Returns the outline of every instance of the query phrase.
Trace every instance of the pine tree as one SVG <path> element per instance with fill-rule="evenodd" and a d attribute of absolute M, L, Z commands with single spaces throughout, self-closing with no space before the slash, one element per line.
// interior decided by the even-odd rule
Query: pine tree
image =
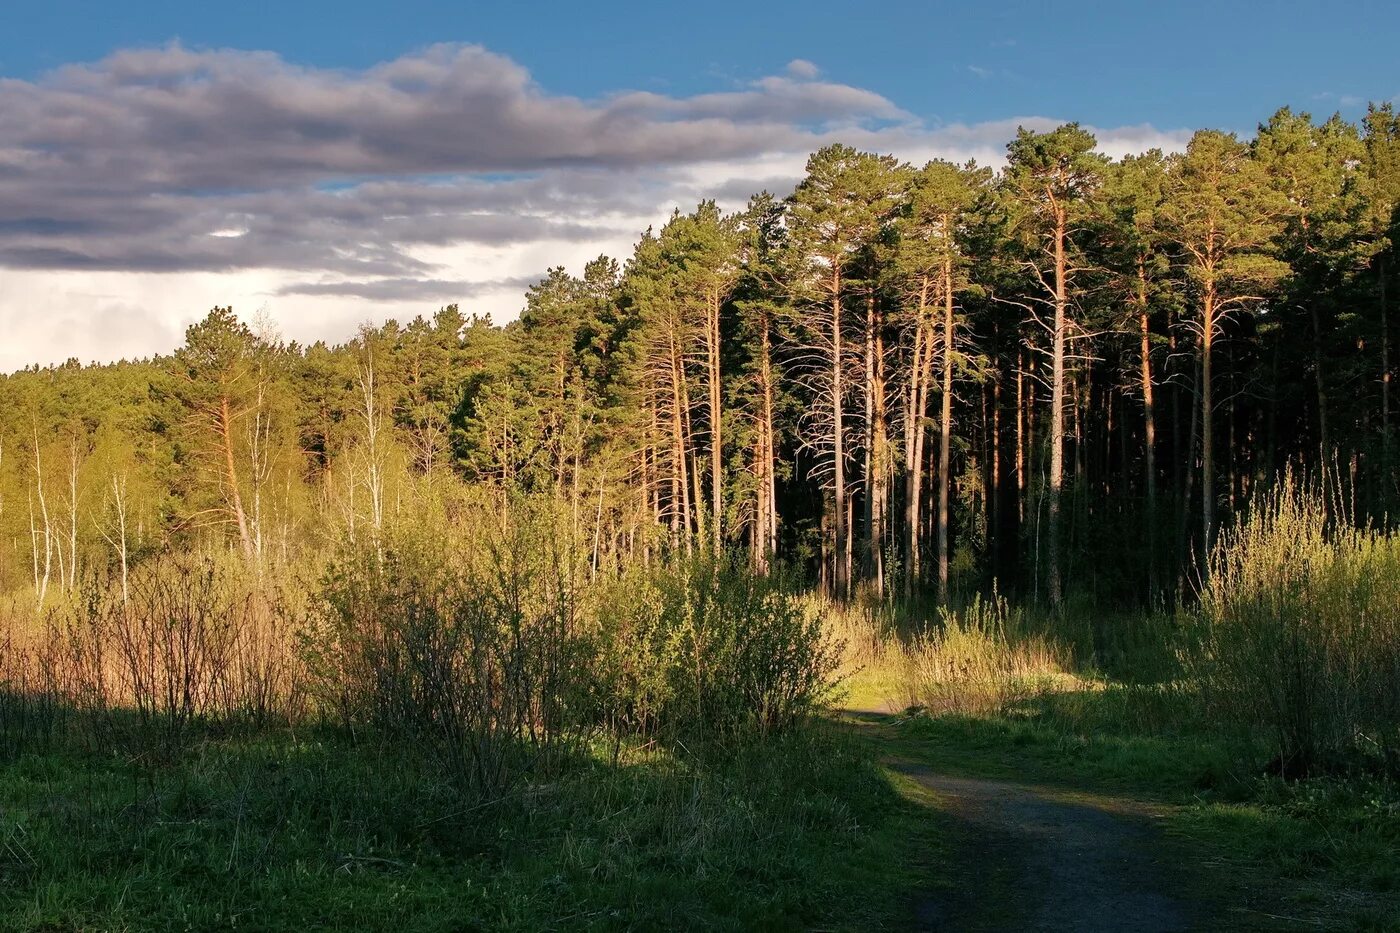
<path fill-rule="evenodd" d="M 1204 129 L 1193 136 L 1185 154 L 1174 161 L 1168 196 L 1161 212 L 1165 231 L 1180 251 L 1190 285 L 1195 313 L 1191 325 L 1195 335 L 1199 364 L 1198 403 L 1201 452 L 1201 534 L 1197 551 L 1202 568 L 1215 536 L 1215 467 L 1213 351 L 1226 317 L 1233 311 L 1258 304 L 1286 270 L 1272 254 L 1273 239 L 1278 232 L 1282 206 L 1259 163 L 1250 156 L 1249 147 L 1230 134 Z"/>
<path fill-rule="evenodd" d="M 896 162 L 892 157 L 864 153 L 837 144 L 820 150 L 809 159 L 805 177 L 789 200 L 790 285 L 798 305 L 804 310 L 804 358 L 800 367 L 818 406 L 807 428 L 808 443 L 821 453 L 832 494 L 831 511 L 834 532 L 832 574 L 834 594 L 843 598 L 850 595 L 854 546 L 847 467 L 851 449 L 848 443 L 848 395 L 853 391 L 848 371 L 859 357 L 854 354 L 846 333 L 848 325 L 843 304 L 856 292 L 849 278 L 856 256 L 874 241 L 897 203 Z"/>
<path fill-rule="evenodd" d="M 904 428 L 906 595 L 910 594 L 920 572 L 919 527 L 925 465 L 925 436 L 935 368 L 939 371 L 940 397 L 936 546 L 939 596 L 946 601 L 948 582 L 949 503 L 954 379 L 958 364 L 959 320 L 956 312 L 958 292 L 967 286 L 967 258 L 961 241 L 965 220 L 991 174 L 971 164 L 962 167 L 941 160 L 926 165 L 912 177 L 906 204 L 896 224 L 898 238 L 894 247 L 893 267 L 910 308 L 907 316 L 907 364 L 904 369 Z"/>
<path fill-rule="evenodd" d="M 1002 181 L 1014 210 L 1013 219 L 1025 238 L 1026 252 L 1023 262 L 1037 284 L 1039 293 L 1027 296 L 1031 315 L 1042 322 L 1050 337 L 1051 383 L 1047 501 L 1047 586 L 1052 606 L 1062 602 L 1062 495 L 1064 483 L 1066 368 L 1068 348 L 1077 326 L 1071 316 L 1078 298 L 1073 279 L 1084 268 L 1076 237 L 1088 212 L 1089 201 L 1098 191 L 1107 159 L 1095 152 L 1096 138 L 1073 122 L 1044 133 L 1021 129 L 1008 147 L 1008 164 Z M 1050 310 L 1050 321 L 1044 322 L 1038 308 Z"/>
<path fill-rule="evenodd" d="M 1158 554 L 1160 547 L 1158 524 L 1156 381 L 1153 365 L 1153 310 L 1169 283 L 1164 282 L 1168 264 L 1159 218 L 1168 185 L 1167 160 L 1158 149 L 1140 155 L 1126 157 L 1107 171 L 1103 201 L 1107 214 L 1103 230 L 1107 254 L 1107 264 L 1112 272 L 1116 295 L 1121 297 L 1138 335 L 1138 377 L 1143 409 L 1143 482 L 1147 539 L 1148 585 L 1154 600 L 1159 590 Z"/>

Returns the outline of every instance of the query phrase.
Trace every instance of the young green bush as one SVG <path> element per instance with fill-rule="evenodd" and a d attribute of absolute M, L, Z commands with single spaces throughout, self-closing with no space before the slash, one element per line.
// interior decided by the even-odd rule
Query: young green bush
<path fill-rule="evenodd" d="M 783 731 L 801 722 L 832 694 L 840 655 L 839 646 L 826 635 L 821 617 L 785 575 L 756 573 L 742 557 L 705 554 L 638 568 L 622 575 L 601 602 L 600 619 L 606 677 L 614 699 L 612 718 L 629 728 L 683 741 L 726 742 Z"/>
<path fill-rule="evenodd" d="M 1209 585 L 1202 601 L 1198 646 L 1192 651 L 1192 668 L 1222 723 L 1233 723 L 1267 737 L 1275 770 L 1292 777 L 1366 761 L 1393 767 L 1400 752 L 1400 540 L 1391 533 L 1355 527 L 1339 517 L 1319 488 L 1286 478 L 1278 488 L 1256 502 L 1247 520 L 1222 536 L 1212 560 Z"/>

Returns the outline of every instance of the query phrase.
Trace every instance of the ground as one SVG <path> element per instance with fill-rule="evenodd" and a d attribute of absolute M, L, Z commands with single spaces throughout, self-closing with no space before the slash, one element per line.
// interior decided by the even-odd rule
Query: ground
<path fill-rule="evenodd" d="M 922 766 L 901 764 L 895 766 L 933 793 L 957 843 L 951 874 L 940 887 L 919 894 L 915 910 L 916 925 L 931 930 L 996 931 L 1012 929 L 1093 933 L 1173 933 L 1201 928 L 1214 905 L 1190 896 L 1157 822 L 1161 815 L 1138 801 L 1072 798 L 1047 789 L 997 781 L 939 775 Z"/>
<path fill-rule="evenodd" d="M 1155 782 L 1129 771 L 1118 775 L 1084 755 L 1076 766 L 1062 766 L 1065 749 L 1045 749 L 1011 731 L 1002 736 L 972 724 L 866 710 L 846 713 L 848 726 L 862 736 L 916 809 L 913 817 L 937 826 L 937 843 L 926 853 L 910 853 L 923 872 L 893 929 L 979 933 L 1006 931 L 1164 933 L 1200 931 L 1397 930 L 1395 903 L 1383 894 L 1354 890 L 1326 868 L 1294 873 L 1285 868 L 1286 849 L 1262 850 L 1253 835 L 1256 808 L 1212 803 L 1204 797 L 1174 792 L 1171 774 Z"/>

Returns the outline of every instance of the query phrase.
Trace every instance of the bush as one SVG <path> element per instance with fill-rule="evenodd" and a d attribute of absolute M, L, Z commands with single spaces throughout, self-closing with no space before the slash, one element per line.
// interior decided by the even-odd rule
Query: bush
<path fill-rule="evenodd" d="M 268 577 L 260 576 L 227 552 L 160 553 L 131 569 L 126 595 L 109 574 L 91 574 L 68 600 L 53 607 L 36 627 L 11 618 L 6 628 L 3 682 L 7 692 L 5 728 L 13 743 L 21 731 L 42 723 L 50 731 L 75 713 L 146 758 L 171 756 L 181 751 L 194 731 L 209 727 L 257 726 L 299 718 L 304 710 L 301 671 L 281 589 Z"/>
<path fill-rule="evenodd" d="M 600 622 L 606 646 L 605 669 L 614 700 L 613 719 L 629 728 L 683 741 L 724 742 L 783 731 L 802 721 L 832 694 L 840 647 L 825 635 L 821 617 L 783 574 L 760 574 L 739 557 L 708 555 L 681 558 L 624 574 L 603 601 Z"/>
<path fill-rule="evenodd" d="M 518 505 L 508 526 L 483 513 L 456 525 L 423 518 L 390 531 L 372 545 L 348 546 L 329 567 L 303 644 L 319 697 L 350 728 L 370 727 L 381 737 L 419 747 L 436 758 L 461 789 L 487 798 L 501 794 L 526 766 L 549 762 L 595 727 L 588 717 L 593 645 L 581 612 L 583 570 L 560 541 L 565 539 L 551 509 Z"/>
<path fill-rule="evenodd" d="M 1272 747 L 1274 769 L 1292 777 L 1349 765 L 1364 760 L 1393 766 L 1400 744 L 1400 540 L 1390 533 L 1351 526 L 1332 509 L 1320 489 L 1286 478 L 1279 488 L 1256 502 L 1247 520 L 1223 536 L 1213 555 L 1209 585 L 1202 604 L 1199 643 L 1192 654 L 1194 670 L 1222 722 L 1235 723 L 1265 735 Z"/>

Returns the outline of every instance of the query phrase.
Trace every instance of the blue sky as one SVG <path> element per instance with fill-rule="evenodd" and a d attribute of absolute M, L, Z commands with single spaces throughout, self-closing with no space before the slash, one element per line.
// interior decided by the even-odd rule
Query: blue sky
<path fill-rule="evenodd" d="M 526 286 L 556 264 L 577 271 L 599 253 L 625 259 L 640 232 L 706 197 L 732 210 L 761 188 L 785 194 L 814 148 L 840 141 L 918 163 L 934 157 L 996 164 L 1019 124 L 1045 130 L 1066 119 L 1086 123 L 1108 155 L 1182 147 L 1195 127 L 1250 132 L 1279 105 L 1357 118 L 1367 101 L 1399 95 L 1400 3 L 1270 4 L 1267 14 L 1239 2 L 970 4 L 713 2 L 705 4 L 358 2 L 0 0 L 0 371 L 36 363 L 143 356 L 177 347 L 184 327 L 217 303 L 265 321 L 289 338 L 343 340 L 362 322 L 427 313 L 451 301 L 503 321 L 518 313 Z"/>
<path fill-rule="evenodd" d="M 833 2 L 579 3 L 305 0 L 211 3 L 165 0 L 7 0 L 0 22 L 0 75 L 28 78 L 69 62 L 95 60 L 118 48 L 161 44 L 176 38 L 195 48 L 272 49 L 291 61 L 324 67 L 362 68 L 438 42 L 480 43 L 521 63 L 551 92 L 594 97 L 629 88 L 688 95 L 775 72 L 793 58 L 814 61 L 831 80 L 880 92 L 926 120 L 976 121 L 1029 113 L 1053 115 L 1106 125 L 1147 121 L 1159 126 L 1218 126 L 1247 129 L 1283 102 L 1320 111 L 1357 112 L 1359 101 L 1400 96 L 1400 3 L 1198 2 L 837 3 Z"/>

